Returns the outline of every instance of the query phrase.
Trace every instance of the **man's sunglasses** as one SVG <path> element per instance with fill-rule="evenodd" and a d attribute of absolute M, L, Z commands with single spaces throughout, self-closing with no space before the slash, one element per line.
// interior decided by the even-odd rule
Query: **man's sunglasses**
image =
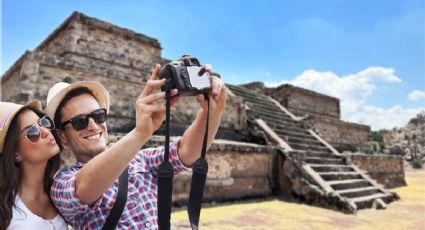
<path fill-rule="evenodd" d="M 39 141 L 41 134 L 40 126 L 49 130 L 53 130 L 55 127 L 54 122 L 47 116 L 43 116 L 38 120 L 37 124 L 34 124 L 24 130 L 25 133 L 24 138 L 28 139 L 32 144 L 34 144 Z"/>
<path fill-rule="evenodd" d="M 74 117 L 69 120 L 62 123 L 61 126 L 63 128 L 68 124 L 70 123 L 74 129 L 78 131 L 81 130 L 85 129 L 88 125 L 89 121 L 89 118 L 91 118 L 98 124 L 104 123 L 107 119 L 107 111 L 105 108 L 101 108 L 94 111 L 89 114 L 85 115 L 78 115 Z"/>

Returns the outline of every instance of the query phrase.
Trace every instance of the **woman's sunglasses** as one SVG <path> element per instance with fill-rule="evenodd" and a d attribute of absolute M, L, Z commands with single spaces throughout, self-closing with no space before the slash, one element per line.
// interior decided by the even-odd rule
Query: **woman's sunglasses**
<path fill-rule="evenodd" d="M 70 123 L 74 129 L 78 131 L 81 130 L 85 129 L 88 125 L 89 121 L 89 118 L 91 118 L 98 124 L 104 123 L 107 119 L 107 110 L 104 108 L 100 109 L 98 109 L 86 115 L 79 115 L 74 117 L 69 120 L 62 123 L 61 126 L 62 128 L 66 126 L 66 125 Z"/>
<path fill-rule="evenodd" d="M 25 133 L 24 138 L 28 139 L 32 144 L 34 144 L 39 141 L 41 134 L 41 132 L 40 127 L 47 128 L 45 129 L 51 130 L 55 128 L 54 123 L 48 116 L 44 116 L 39 119 L 37 124 L 34 124 L 24 130 Z"/>

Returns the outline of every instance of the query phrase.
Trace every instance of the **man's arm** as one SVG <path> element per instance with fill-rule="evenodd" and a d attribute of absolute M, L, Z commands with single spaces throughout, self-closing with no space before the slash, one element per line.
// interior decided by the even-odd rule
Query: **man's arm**
<path fill-rule="evenodd" d="M 88 162 L 83 167 L 76 175 L 76 195 L 81 201 L 87 204 L 93 204 L 112 184 L 120 175 L 143 145 L 147 141 L 154 131 L 160 127 L 165 115 L 165 104 L 156 104 L 165 98 L 165 93 L 160 92 L 153 93 L 154 90 L 159 88 L 165 84 L 165 80 L 157 80 L 157 75 L 161 66 L 157 65 L 153 71 L 151 78 L 147 83 L 145 88 L 136 101 L 136 128 L 122 138 L 116 143 L 99 154 Z M 173 105 L 177 102 L 178 97 L 174 97 L 170 104 Z M 171 95 L 176 95 L 178 90 L 174 90 Z"/>
<path fill-rule="evenodd" d="M 201 107 L 195 119 L 195 120 L 185 132 L 181 139 L 181 142 L 179 146 L 178 152 L 180 159 L 185 166 L 192 166 L 197 159 L 201 156 L 201 153 L 204 135 L 208 109 L 207 101 L 205 100 L 203 95 L 197 95 L 196 98 Z M 209 95 L 210 100 L 209 123 L 208 136 L 207 149 L 210 147 L 218 130 L 227 99 L 227 92 L 223 81 L 217 77 L 213 76 L 211 80 L 212 82 L 212 89 Z M 211 71 L 208 67 L 206 71 Z"/>

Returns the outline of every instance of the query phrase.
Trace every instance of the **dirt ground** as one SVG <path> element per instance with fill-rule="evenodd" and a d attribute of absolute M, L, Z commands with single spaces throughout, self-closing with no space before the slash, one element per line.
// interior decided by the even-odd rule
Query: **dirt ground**
<path fill-rule="evenodd" d="M 406 181 L 408 186 L 398 188 L 391 190 L 396 192 L 400 195 L 401 199 L 388 205 L 388 208 L 384 210 L 378 210 L 372 209 L 359 211 L 356 215 L 345 214 L 335 211 L 294 202 L 282 201 L 277 199 L 266 201 L 255 201 L 235 204 L 206 207 L 202 209 L 200 221 L 201 222 L 200 229 L 223 229 L 227 230 L 236 229 L 317 229 L 321 230 L 338 229 L 361 230 L 369 229 L 378 230 L 402 229 L 411 230 L 425 230 L 425 169 L 418 170 L 406 169 Z M 190 229 L 186 210 L 179 210 L 172 213 L 172 221 L 173 229 Z"/>

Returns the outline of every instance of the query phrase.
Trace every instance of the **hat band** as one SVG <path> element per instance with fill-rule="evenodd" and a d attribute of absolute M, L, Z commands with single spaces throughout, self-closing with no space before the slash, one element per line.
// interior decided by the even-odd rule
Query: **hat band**
<path fill-rule="evenodd" d="M 10 116 L 14 110 L 14 108 L 10 108 L 12 109 L 8 109 L 10 110 L 8 111 L 1 117 L 0 118 L 0 131 L 2 130 L 7 123 L 8 120 Z"/>

